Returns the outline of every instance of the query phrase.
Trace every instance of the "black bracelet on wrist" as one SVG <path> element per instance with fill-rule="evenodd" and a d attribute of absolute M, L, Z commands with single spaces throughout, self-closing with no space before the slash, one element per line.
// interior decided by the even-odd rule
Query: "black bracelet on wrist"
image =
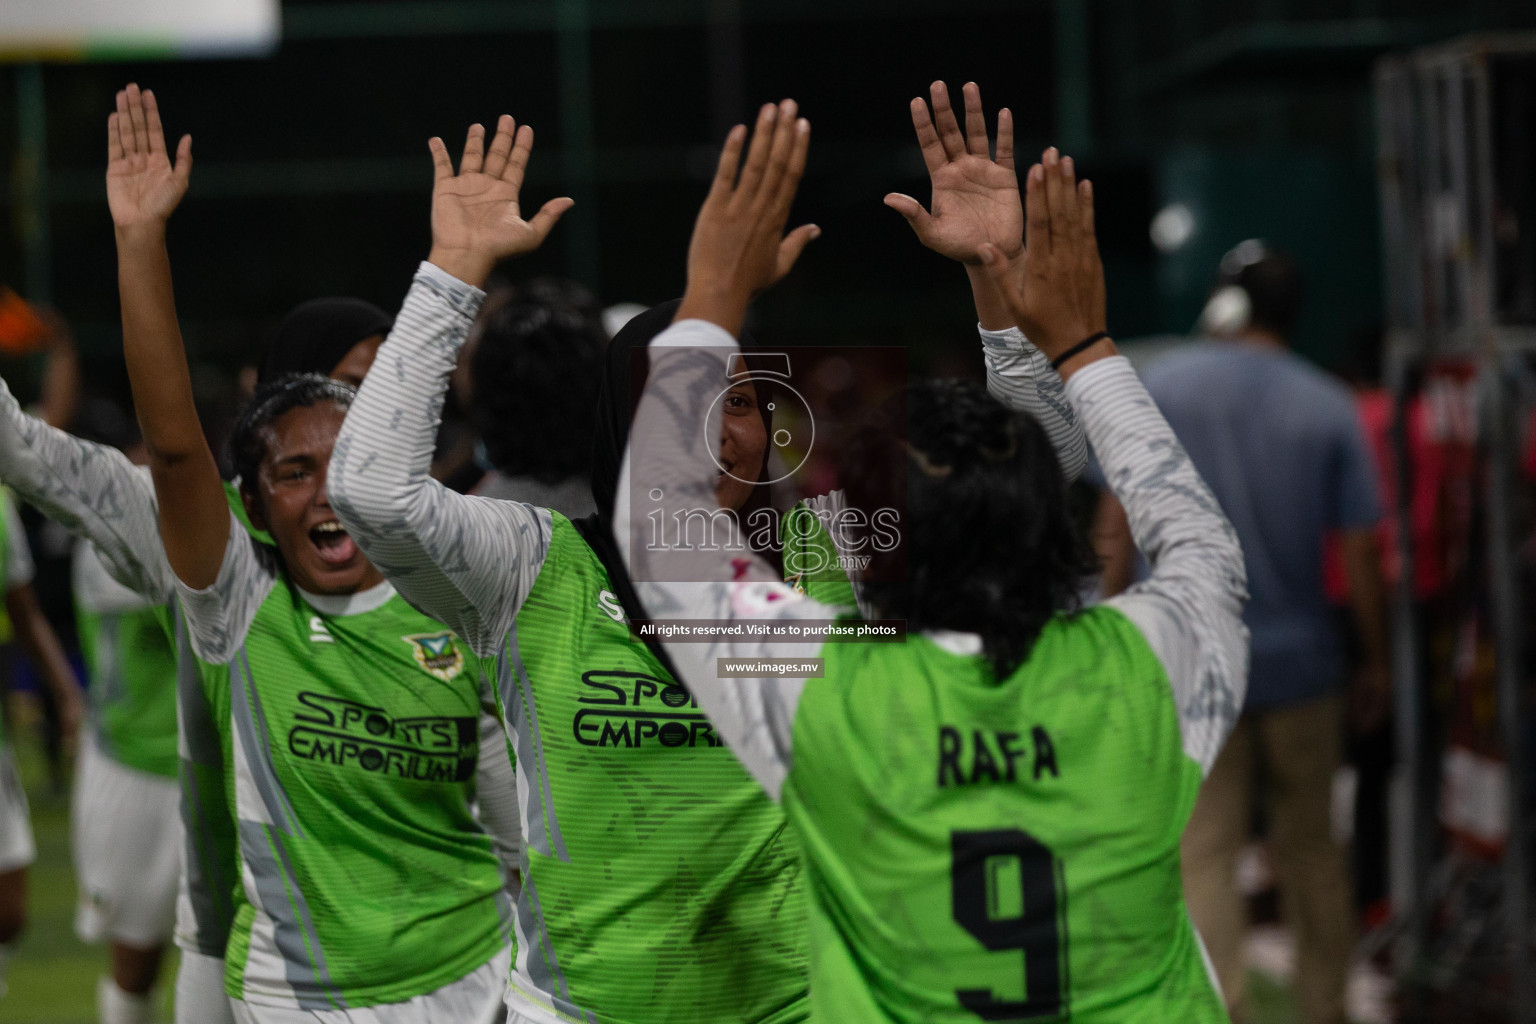
<path fill-rule="evenodd" d="M 1051 360 L 1050 365 L 1053 370 L 1058 370 L 1067 361 L 1099 341 L 1110 338 L 1110 334 L 1106 331 L 1099 331 L 1073 346 L 1055 358 Z"/>

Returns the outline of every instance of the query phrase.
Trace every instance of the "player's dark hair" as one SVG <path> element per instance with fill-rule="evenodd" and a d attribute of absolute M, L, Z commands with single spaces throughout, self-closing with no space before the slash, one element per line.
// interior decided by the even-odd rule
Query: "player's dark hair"
<path fill-rule="evenodd" d="M 1228 252 L 1222 259 L 1219 285 L 1236 285 L 1246 292 L 1250 301 L 1249 325 L 1269 330 L 1290 341 L 1302 308 L 1303 282 L 1299 265 L 1288 253 L 1270 247 L 1258 240 L 1247 240 Z"/>
<path fill-rule="evenodd" d="M 1023 664 L 1040 632 L 1055 615 L 1078 610 L 1083 579 L 1094 567 L 1090 550 L 1070 512 L 1066 484 L 1055 452 L 1044 430 L 1033 418 L 1011 411 L 972 380 L 934 380 L 913 385 L 904 393 L 906 437 L 890 421 L 861 430 L 845 452 L 840 477 L 851 504 L 870 515 L 878 508 L 901 509 L 901 545 L 892 553 L 875 549 L 862 594 L 885 617 L 905 619 L 910 630 L 943 629 L 981 634 L 985 657 L 1000 680 Z"/>
<path fill-rule="evenodd" d="M 532 297 L 523 289 L 486 316 L 470 365 L 473 383 L 468 415 L 481 436 L 489 461 L 508 476 L 530 476 L 548 484 L 590 474 L 594 422 L 592 410 L 596 403 L 606 337 L 599 317 L 576 306 L 549 298 L 559 293 L 547 285 Z"/>
<path fill-rule="evenodd" d="M 317 405 L 323 402 L 330 402 L 343 409 L 349 408 L 356 395 L 356 388 L 316 373 L 286 375 L 260 384 L 231 431 L 227 444 L 227 459 L 239 481 L 242 491 L 259 498 L 257 479 L 261 464 L 267 454 L 270 438 L 269 427 L 281 416 L 292 409 Z"/>

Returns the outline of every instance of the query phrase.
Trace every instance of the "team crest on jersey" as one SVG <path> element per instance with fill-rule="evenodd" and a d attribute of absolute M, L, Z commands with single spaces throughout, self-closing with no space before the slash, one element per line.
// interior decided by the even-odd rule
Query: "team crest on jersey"
<path fill-rule="evenodd" d="M 424 671 L 445 682 L 453 680 L 463 669 L 464 662 L 463 653 L 456 647 L 454 634 L 449 630 L 440 633 L 411 635 L 401 638 L 411 645 L 415 660 Z"/>

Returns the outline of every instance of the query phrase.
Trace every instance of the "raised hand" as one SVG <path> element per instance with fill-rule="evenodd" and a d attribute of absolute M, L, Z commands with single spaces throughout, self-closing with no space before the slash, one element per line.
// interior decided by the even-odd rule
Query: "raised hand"
<path fill-rule="evenodd" d="M 108 165 L 106 178 L 109 206 L 115 226 L 120 230 L 147 227 L 162 228 L 187 191 L 191 169 L 191 135 L 184 135 L 180 140 L 173 165 L 167 153 L 161 120 L 154 94 L 131 83 L 116 94 L 116 110 L 108 118 Z"/>
<path fill-rule="evenodd" d="M 1006 107 L 998 112 L 996 158 L 992 159 L 978 85 L 969 82 L 964 87 L 965 131 L 956 120 L 944 82 L 936 81 L 930 87 L 933 116 L 922 98 L 913 98 L 910 111 L 932 187 L 931 212 L 911 197 L 898 193 L 888 194 L 883 202 L 906 218 L 921 242 L 935 252 L 966 264 L 981 264 L 980 246 L 992 243 L 1009 262 L 1021 258 L 1023 247 L 1023 212 L 1013 158 L 1013 130 L 1011 113 Z"/>
<path fill-rule="evenodd" d="M 485 129 L 476 123 L 469 130 L 457 175 L 442 139 L 435 137 L 428 141 L 435 169 L 431 217 L 432 243 L 429 261 L 476 287 L 484 282 L 497 261 L 538 249 L 562 214 L 575 204 L 568 196 L 550 200 L 530 219 L 523 219 L 518 197 L 533 144 L 533 131 L 527 124 L 518 129 L 512 117 L 502 114 L 488 152 L 484 147 Z"/>
<path fill-rule="evenodd" d="M 717 167 L 717 173 L 696 221 L 688 256 L 688 283 L 678 319 L 696 317 L 714 322 L 738 334 L 750 299 L 785 276 L 820 229 L 806 224 L 785 235 L 784 227 L 806 165 L 810 132 L 809 121 L 797 117 L 796 101 L 788 99 L 779 104 L 766 104 L 760 111 L 744 163 L 741 156 L 747 140 L 747 128 L 739 124 L 729 133 Z"/>
<path fill-rule="evenodd" d="M 1102 266 L 1096 240 L 1092 187 L 1088 181 L 1077 183 L 1071 158 L 1061 158 L 1053 147 L 1029 171 L 1025 186 L 1026 242 L 1019 274 L 998 247 L 988 242 L 981 247 L 981 258 L 1018 325 L 1045 354 L 1055 360 L 1081 342 L 1105 328 L 1105 293 Z M 1114 349 L 1107 339 L 1085 353 L 1109 354 Z"/>

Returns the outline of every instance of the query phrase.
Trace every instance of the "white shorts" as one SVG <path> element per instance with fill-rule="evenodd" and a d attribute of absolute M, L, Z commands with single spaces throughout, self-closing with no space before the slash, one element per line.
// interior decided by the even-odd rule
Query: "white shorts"
<path fill-rule="evenodd" d="M 76 935 L 85 943 L 111 942 L 148 949 L 166 944 L 174 930 L 182 842 L 179 812 L 179 787 L 175 780 L 129 768 L 102 754 L 91 737 L 83 735 L 72 794 L 71 825 L 73 851 L 79 894 L 75 924 Z"/>
<path fill-rule="evenodd" d="M 14 759 L 13 750 L 7 745 L 0 744 L 0 875 L 30 866 L 35 860 L 35 848 L 27 800 Z"/>
<path fill-rule="evenodd" d="M 175 990 L 175 1024 L 232 1024 L 233 1016 L 230 1000 L 225 991 L 225 961 L 220 957 L 208 956 L 194 951 L 182 950 Z"/>
<path fill-rule="evenodd" d="M 509 946 L 473 972 L 430 993 L 402 1002 L 354 1009 L 310 1010 L 278 1008 L 231 999 L 236 1024 L 497 1024 L 504 1019 L 503 992 L 510 967 L 511 951 Z"/>

